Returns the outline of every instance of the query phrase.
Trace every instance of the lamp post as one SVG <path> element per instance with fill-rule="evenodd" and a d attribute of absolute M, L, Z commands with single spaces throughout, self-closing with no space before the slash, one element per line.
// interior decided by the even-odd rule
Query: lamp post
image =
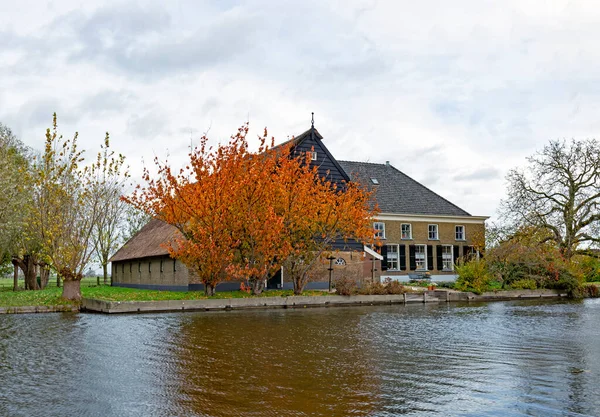
<path fill-rule="evenodd" d="M 336 259 L 335 257 L 330 255 L 326 258 L 329 260 L 330 264 L 328 269 L 329 273 L 329 279 L 328 292 L 331 292 L 331 285 L 333 266 L 333 260 Z"/>

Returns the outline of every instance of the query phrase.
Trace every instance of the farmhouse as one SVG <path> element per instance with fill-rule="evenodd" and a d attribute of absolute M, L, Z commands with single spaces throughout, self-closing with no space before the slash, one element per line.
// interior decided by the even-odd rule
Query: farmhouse
<path fill-rule="evenodd" d="M 342 275 L 360 280 L 378 281 L 383 276 L 403 280 L 429 273 L 436 280 L 454 279 L 454 264 L 459 257 L 476 253 L 477 239 L 483 239 L 485 217 L 472 216 L 390 165 L 336 160 L 323 143 L 323 138 L 314 127 L 292 139 L 295 149 L 300 152 L 312 152 L 311 163 L 317 166 L 320 174 L 333 182 L 361 181 L 373 189 L 381 212 L 374 221 L 374 228 L 383 245 L 375 250 L 356 242 L 335 242 L 331 252 L 316 265 L 313 282 L 308 283 L 307 288 L 324 289 L 328 287 L 330 275 L 337 276 Z M 116 286 L 168 290 L 203 290 L 203 286 L 197 276 L 180 262 L 170 258 L 165 245 L 179 233 L 177 229 L 159 220 L 152 220 L 124 245 L 111 259 L 112 285 Z M 291 288 L 292 284 L 283 270 L 268 281 L 267 288 Z M 225 282 L 217 285 L 217 290 L 225 291 L 239 289 L 239 282 Z"/>

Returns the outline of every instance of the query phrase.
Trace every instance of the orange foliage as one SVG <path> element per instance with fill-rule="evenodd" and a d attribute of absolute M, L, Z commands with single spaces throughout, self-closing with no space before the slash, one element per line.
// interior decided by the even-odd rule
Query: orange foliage
<path fill-rule="evenodd" d="M 214 149 L 207 147 L 207 137 L 202 137 L 200 146 L 190 153 L 190 164 L 175 174 L 168 165 L 155 160 L 160 176 L 156 179 L 151 178 L 148 170 L 144 171 L 145 187 L 137 189 L 126 201 L 138 208 L 178 228 L 184 238 L 169 243 L 170 255 L 179 259 L 198 275 L 210 294 L 218 283 L 226 279 L 249 280 L 254 293 L 261 292 L 266 279 L 280 268 L 283 261 L 292 257 L 306 257 L 309 251 L 322 251 L 336 239 L 356 238 L 365 242 L 374 235 L 370 219 L 374 213 L 369 207 L 369 194 L 356 184 L 345 184 L 342 190 L 318 175 L 317 168 L 310 165 L 308 155 L 294 154 L 292 144 L 273 148 L 267 145 L 267 131 L 261 138 L 257 154 L 249 152 L 247 139 L 248 125 L 243 125 L 229 142 Z"/>

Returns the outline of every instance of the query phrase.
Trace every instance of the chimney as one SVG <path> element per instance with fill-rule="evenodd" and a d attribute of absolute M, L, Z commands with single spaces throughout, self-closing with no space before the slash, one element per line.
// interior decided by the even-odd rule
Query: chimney
<path fill-rule="evenodd" d="M 386 166 L 390 166 L 390 162 L 388 161 L 386 161 Z"/>

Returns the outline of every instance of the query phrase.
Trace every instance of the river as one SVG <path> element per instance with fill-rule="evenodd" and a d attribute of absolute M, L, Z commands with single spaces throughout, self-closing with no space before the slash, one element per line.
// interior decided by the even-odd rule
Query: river
<path fill-rule="evenodd" d="M 0 316 L 0 416 L 11 416 L 443 416 L 600 416 L 600 298 L 582 301 L 504 302 L 459 305 L 455 304 L 242 311 L 128 315 L 119 316 L 67 313 Z"/>

